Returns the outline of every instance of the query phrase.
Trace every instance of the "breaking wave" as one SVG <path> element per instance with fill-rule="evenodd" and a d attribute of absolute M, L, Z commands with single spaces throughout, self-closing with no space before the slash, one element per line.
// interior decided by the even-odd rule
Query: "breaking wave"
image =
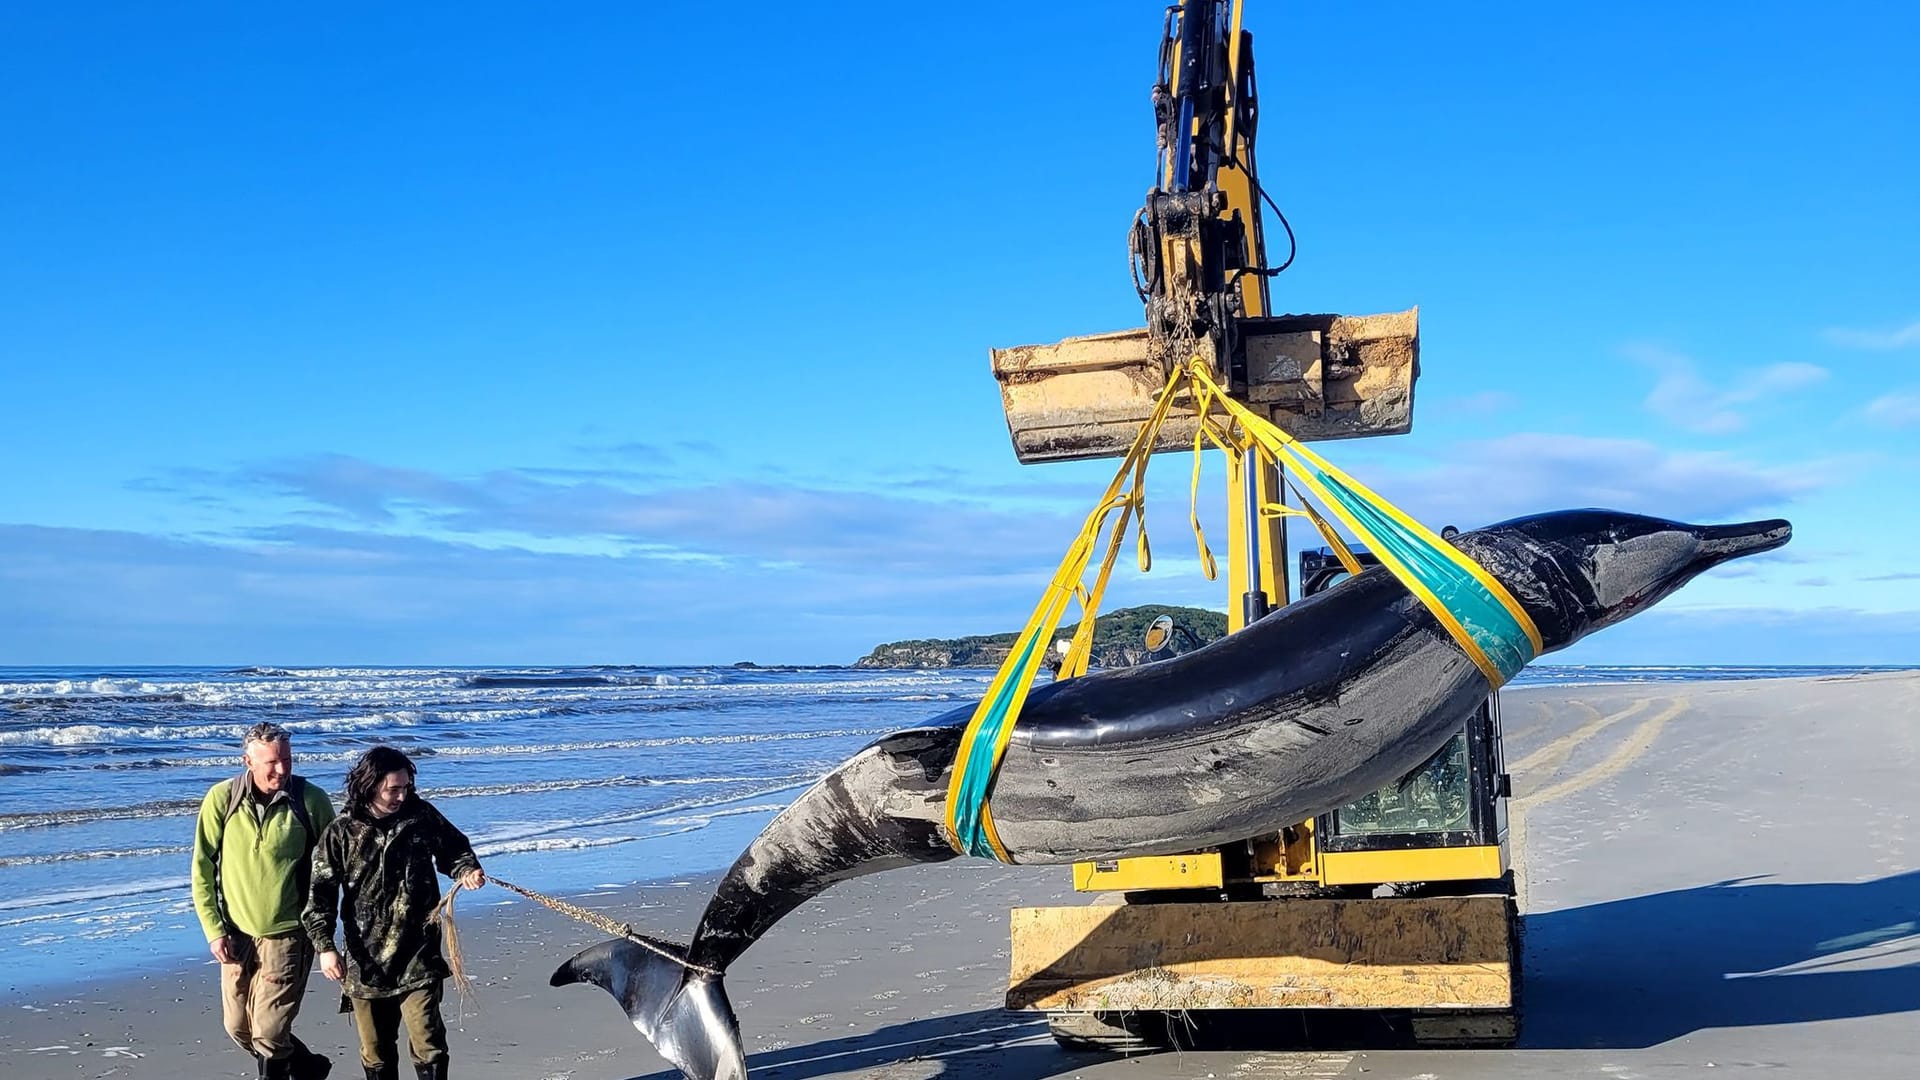
<path fill-rule="evenodd" d="M 11 708 L 23 710 L 33 708 L 50 709 L 91 707 L 106 704 L 177 704 L 187 702 L 185 692 L 157 692 L 134 694 L 38 695 L 13 695 L 0 698 L 0 702 Z"/>
<path fill-rule="evenodd" d="M 837 729 L 678 736 L 520 744 L 446 745 L 410 747 L 406 750 L 413 759 L 442 758 L 482 759 L 498 757 L 541 756 L 655 748 L 756 743 L 779 743 L 821 739 L 876 737 L 895 729 L 887 728 L 843 728 Z M 0 766 L 0 776 L 10 767 L 24 772 L 44 772 L 69 770 L 106 771 L 225 768 L 236 763 L 236 752 L 222 754 L 128 758 L 47 766 Z M 365 750 L 355 748 L 335 751 L 299 751 L 298 759 L 300 763 L 345 762 L 357 759 Z"/>
<path fill-rule="evenodd" d="M 598 687 L 616 685 L 615 680 L 602 676 L 544 676 L 476 675 L 468 678 L 466 685 L 477 688 L 565 688 Z"/>
<path fill-rule="evenodd" d="M 761 794 L 811 782 L 832 765 L 823 761 L 814 769 L 767 775 L 675 777 L 669 776 L 619 776 L 538 780 L 490 784 L 422 788 L 421 795 L 430 800 L 497 797 L 602 789 L 768 784 L 776 786 L 757 790 Z M 0 832 L 82 825 L 103 822 L 179 817 L 198 813 L 202 798 L 178 798 L 115 806 L 87 806 L 0 813 Z M 31 857 L 17 858 L 12 862 L 0 858 L 0 867 L 50 861 Z M 712 805 L 743 797 L 734 793 L 715 800 L 672 805 Z M 644 817 L 656 808 L 639 811 Z"/>
<path fill-rule="evenodd" d="M 20 910 L 85 902 L 89 902 L 185 889 L 190 886 L 190 879 L 182 876 L 114 883 L 37 895 L 0 899 L 0 911 Z M 30 920 L 21 918 L 16 923 Z"/>
<path fill-rule="evenodd" d="M 513 783 L 423 789 L 422 795 L 430 800 L 478 797 L 494 797 L 585 790 L 635 787 L 690 786 L 739 783 L 795 782 L 809 774 L 782 774 L 714 777 L 670 777 L 628 776 L 532 781 Z"/>
<path fill-rule="evenodd" d="M 210 741 L 238 742 L 251 724 L 244 721 L 218 724 L 131 724 L 123 725 L 92 723 L 40 726 L 14 731 L 0 731 L 0 746 L 76 747 L 167 742 Z M 414 726 L 429 722 L 442 722 L 459 714 L 449 714 L 444 718 L 411 709 L 361 716 L 287 721 L 282 724 L 291 733 L 337 733 Z"/>
<path fill-rule="evenodd" d="M 186 855 L 192 850 L 189 844 L 140 848 L 84 851 L 63 851 L 21 856 L 0 856 L 0 868 L 51 864 L 102 859 Z"/>
<path fill-rule="evenodd" d="M 508 826 L 473 840 L 477 844 L 484 842 L 496 844 L 539 838 L 574 830 L 602 827 L 659 818 L 688 811 L 725 806 L 747 799 L 755 799 L 807 786 L 812 783 L 812 777 L 766 787 L 753 791 L 708 798 L 689 799 L 639 810 L 623 811 L 572 819 L 532 823 L 522 826 Z M 702 817 L 717 817 L 722 815 L 709 814 Z"/>

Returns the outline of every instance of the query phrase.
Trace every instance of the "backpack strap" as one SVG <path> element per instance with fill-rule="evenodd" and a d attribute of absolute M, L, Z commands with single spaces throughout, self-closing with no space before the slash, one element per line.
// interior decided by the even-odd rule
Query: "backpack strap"
<path fill-rule="evenodd" d="M 240 807 L 248 792 L 249 786 L 248 775 L 243 772 L 227 781 L 228 797 L 225 813 L 221 817 L 221 830 L 223 835 L 227 821 Z"/>
<path fill-rule="evenodd" d="M 306 837 L 304 857 L 309 857 L 317 845 L 318 834 L 305 801 L 307 784 L 304 777 L 290 775 L 287 790 L 291 812 L 303 830 Z M 244 772 L 227 781 L 228 793 L 226 809 L 220 820 L 220 828 L 223 836 L 228 821 L 235 812 L 239 810 L 250 788 L 248 775 Z M 216 845 L 215 856 L 217 862 L 219 849 Z"/>
<path fill-rule="evenodd" d="M 298 776 L 290 776 L 287 790 L 291 812 L 304 830 L 306 837 L 304 857 L 310 857 L 316 847 L 319 838 L 305 800 L 307 784 L 305 778 Z"/>

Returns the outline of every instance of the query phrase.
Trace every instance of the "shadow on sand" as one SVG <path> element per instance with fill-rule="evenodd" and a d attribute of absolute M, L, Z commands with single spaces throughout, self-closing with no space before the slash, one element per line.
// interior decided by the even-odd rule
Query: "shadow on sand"
<path fill-rule="evenodd" d="M 1772 884 L 1750 878 L 1527 916 L 1521 1046 L 1529 1049 L 1646 1048 L 1701 1030 L 1875 1016 L 1920 1010 L 1920 871 L 1860 883 Z M 921 1076 L 991 1074 L 1017 1080 L 1039 1080 L 1084 1067 L 1110 1055 L 1061 1049 L 1048 1038 L 1044 1018 L 1037 1013 L 984 1010 L 893 1025 L 873 1032 L 755 1054 L 748 1062 L 752 1074 L 798 1080 L 919 1059 L 929 1062 Z M 1214 1021 L 1178 1029 L 1179 1041 L 1199 1049 L 1372 1049 L 1410 1046 L 1403 1018 L 1388 1016 L 1289 1011 L 1214 1014 Z M 660 1071 L 643 1080 L 668 1080 L 678 1074 Z"/>
<path fill-rule="evenodd" d="M 902 1073 L 925 1077 L 990 1075 L 1008 1080 L 1041 1080 L 1106 1059 L 1109 1055 L 1065 1050 L 1050 1040 L 1043 1014 L 990 1009 L 894 1024 L 869 1033 L 819 1041 L 750 1055 L 747 1062 L 750 1076 L 794 1080 L 861 1071 L 905 1063 L 925 1063 L 921 1069 L 904 1068 Z M 633 1080 L 673 1080 L 680 1075 L 675 1071 L 660 1071 Z"/>
<path fill-rule="evenodd" d="M 1920 1007 L 1920 871 L 1860 883 L 1766 884 L 1751 878 L 1546 913 L 1527 918 L 1522 1044 L 1529 1047 L 1650 1047 L 1704 1028 L 1773 1025 L 1910 1012 Z"/>

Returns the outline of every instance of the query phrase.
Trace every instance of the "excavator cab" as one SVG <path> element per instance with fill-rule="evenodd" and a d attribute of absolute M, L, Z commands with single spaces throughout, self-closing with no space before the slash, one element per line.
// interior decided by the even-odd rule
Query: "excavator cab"
<path fill-rule="evenodd" d="M 1417 882 L 1430 890 L 1442 882 L 1496 882 L 1506 873 L 1502 849 L 1507 829 L 1506 799 L 1510 794 L 1510 779 L 1504 771 L 1497 692 L 1461 721 L 1460 730 L 1426 761 L 1389 785 L 1316 819 L 1313 831 L 1320 858 L 1322 884 L 1341 886 Z M 1350 575 L 1330 548 L 1303 550 L 1299 556 L 1299 579 L 1303 598 L 1336 586 Z M 1363 566 L 1378 565 L 1378 558 L 1365 551 L 1352 553 Z"/>

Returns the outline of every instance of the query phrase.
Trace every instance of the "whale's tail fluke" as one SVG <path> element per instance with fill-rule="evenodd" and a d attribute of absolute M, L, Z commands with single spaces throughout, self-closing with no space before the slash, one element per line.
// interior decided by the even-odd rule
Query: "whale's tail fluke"
<path fill-rule="evenodd" d="M 678 1067 L 691 1080 L 744 1080 L 747 1071 L 738 1026 L 720 975 L 692 969 L 684 965 L 685 947 L 648 938 L 654 949 L 632 941 L 615 939 L 590 947 L 564 963 L 549 980 L 553 987 L 587 982 L 605 989 L 620 1003 L 635 1026 L 669 1062 Z"/>

